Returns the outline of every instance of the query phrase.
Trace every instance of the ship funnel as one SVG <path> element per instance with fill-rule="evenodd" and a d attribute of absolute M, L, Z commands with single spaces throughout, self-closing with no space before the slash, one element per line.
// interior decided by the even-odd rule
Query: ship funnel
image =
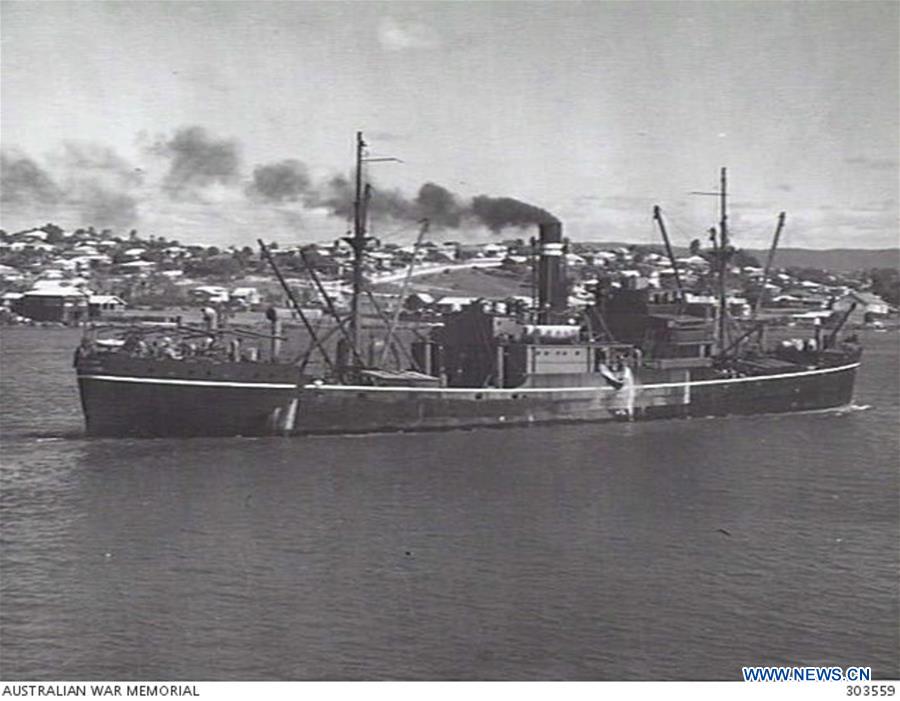
<path fill-rule="evenodd" d="M 565 273 L 565 247 L 562 236 L 562 224 L 557 221 L 539 223 L 539 255 L 537 287 L 538 291 L 538 321 L 543 324 L 552 323 L 556 317 L 566 311 L 568 294 Z"/>

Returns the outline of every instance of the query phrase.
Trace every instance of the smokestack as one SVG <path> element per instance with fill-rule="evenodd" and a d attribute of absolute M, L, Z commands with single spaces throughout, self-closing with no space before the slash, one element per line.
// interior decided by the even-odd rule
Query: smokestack
<path fill-rule="evenodd" d="M 538 323 L 546 324 L 555 322 L 555 317 L 562 315 L 567 309 L 567 293 L 565 275 L 564 243 L 562 237 L 562 224 L 557 221 L 539 223 L 539 237 L 538 290 Z"/>

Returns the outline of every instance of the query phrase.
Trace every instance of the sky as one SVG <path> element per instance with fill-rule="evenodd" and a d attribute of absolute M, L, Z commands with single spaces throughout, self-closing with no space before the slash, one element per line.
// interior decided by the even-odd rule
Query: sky
<path fill-rule="evenodd" d="M 788 212 L 782 246 L 880 248 L 898 245 L 898 155 L 900 151 L 900 3 L 866 2 L 100 2 L 0 2 L 0 121 L 3 155 L 1 227 L 13 231 L 54 221 L 67 228 L 91 225 L 200 243 L 252 244 L 257 237 L 287 242 L 331 240 L 346 233 L 355 132 L 364 131 L 369 156 L 400 159 L 368 165 L 366 176 L 373 184 L 371 233 L 388 240 L 412 240 L 419 216 L 428 215 L 435 238 L 481 240 L 529 235 L 526 216 L 484 216 L 484 205 L 500 209 L 508 200 L 471 201 L 474 197 L 511 198 L 557 216 L 572 240 L 659 242 L 651 207 L 659 203 L 676 245 L 686 245 L 717 222 L 717 198 L 689 193 L 717 189 L 720 167 L 728 167 L 732 236 L 742 248 L 767 247 L 780 211 Z"/>

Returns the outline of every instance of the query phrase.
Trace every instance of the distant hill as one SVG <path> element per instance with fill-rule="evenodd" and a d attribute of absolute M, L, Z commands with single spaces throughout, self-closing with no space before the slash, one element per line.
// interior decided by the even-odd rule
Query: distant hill
<path fill-rule="evenodd" d="M 900 268 L 900 248 L 874 249 L 827 249 L 779 248 L 776 254 L 775 263 L 776 267 L 795 267 L 814 268 L 838 271 L 851 271 L 864 269 L 893 267 Z M 745 249 L 747 253 L 752 254 L 763 264 L 769 251 L 758 249 Z M 604 242 L 592 244 L 607 249 L 635 245 L 621 242 Z M 675 246 L 674 250 L 677 256 L 686 255 L 687 248 Z"/>
<path fill-rule="evenodd" d="M 821 250 L 794 248 L 784 248 L 777 251 L 774 264 L 779 267 L 797 267 L 814 268 L 838 271 L 849 271 L 874 268 L 900 268 L 900 248 L 878 249 L 831 249 Z M 747 250 L 764 264 L 767 251 L 760 250 Z"/>

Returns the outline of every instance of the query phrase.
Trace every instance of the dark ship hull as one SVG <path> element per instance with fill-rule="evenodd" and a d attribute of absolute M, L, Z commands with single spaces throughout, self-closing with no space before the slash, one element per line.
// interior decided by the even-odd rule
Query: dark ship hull
<path fill-rule="evenodd" d="M 77 362 L 78 381 L 87 434 L 95 436 L 130 436 L 153 437 L 180 436 L 251 436 L 284 434 L 295 422 L 294 416 L 297 406 L 299 373 L 296 368 L 284 365 L 149 359 L 133 358 L 110 353 L 86 358 Z"/>
<path fill-rule="evenodd" d="M 81 363 L 77 371 L 88 434 L 98 436 L 245 436 L 442 430 L 464 428 L 517 426 L 554 423 L 630 421 L 790 412 L 835 408 L 851 404 L 859 355 L 835 353 L 830 365 L 813 368 L 797 367 L 764 375 L 737 377 L 704 377 L 705 373 L 682 371 L 679 379 L 643 383 L 638 375 L 631 384 L 558 387 L 487 388 L 407 387 L 301 383 L 293 367 L 242 363 L 185 363 L 181 361 L 118 359 L 113 363 L 95 360 Z"/>

